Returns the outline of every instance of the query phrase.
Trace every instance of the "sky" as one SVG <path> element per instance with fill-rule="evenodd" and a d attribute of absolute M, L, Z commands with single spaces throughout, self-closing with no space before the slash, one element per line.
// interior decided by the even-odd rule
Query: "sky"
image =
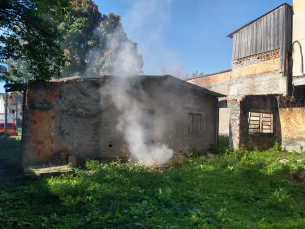
<path fill-rule="evenodd" d="M 175 70 L 183 63 L 186 72 L 190 74 L 197 71 L 207 74 L 231 68 L 232 39 L 226 36 L 242 26 L 266 13 L 284 3 L 292 4 L 292 0 L 211 0 L 95 0 L 94 2 L 98 5 L 99 11 L 103 14 L 113 13 L 121 16 L 121 20 L 124 30 L 127 34 L 127 37 L 138 44 L 138 52 L 143 56 L 144 62 L 143 72 L 148 75 L 160 74 L 160 66 L 162 65 L 169 69 Z M 3 82 L 0 82 L 0 93 L 4 93 Z"/>

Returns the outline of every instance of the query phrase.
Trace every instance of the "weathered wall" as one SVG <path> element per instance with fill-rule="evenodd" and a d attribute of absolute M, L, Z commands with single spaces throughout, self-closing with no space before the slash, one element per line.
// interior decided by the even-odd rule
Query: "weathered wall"
<path fill-rule="evenodd" d="M 219 135 L 222 135 L 229 136 L 229 129 L 230 113 L 230 109 L 228 108 L 219 108 Z"/>
<path fill-rule="evenodd" d="M 119 112 L 108 97 L 101 97 L 100 91 L 110 78 L 105 77 L 100 79 L 79 79 L 48 82 L 40 86 L 31 85 L 31 90 L 27 91 L 25 118 L 24 147 L 24 164 L 29 165 L 47 163 L 58 153 L 64 151 L 69 155 L 75 155 L 86 158 L 101 157 L 115 158 L 120 157 L 124 158 L 130 156 L 123 134 L 117 130 Z M 154 138 L 155 142 L 167 144 L 176 154 L 190 146 L 198 150 L 205 150 L 215 143 L 216 127 L 216 111 L 217 99 L 213 96 L 204 93 L 184 85 L 176 84 L 177 81 L 167 77 L 147 79 L 142 77 L 137 86 L 133 88 L 131 96 L 139 101 L 139 112 L 143 109 L 155 109 L 156 129 Z M 188 134 L 188 113 L 202 114 L 202 130 L 200 134 Z M 133 117 L 139 120 L 139 113 Z M 115 147 L 107 147 L 111 143 Z M 140 96 L 142 92 L 143 87 L 144 96 Z"/>
<path fill-rule="evenodd" d="M 275 126 L 276 118 L 276 100 L 275 96 L 270 95 L 268 96 L 247 96 L 242 100 L 241 105 L 241 110 L 240 133 L 240 145 L 247 149 L 252 149 L 257 146 L 261 150 L 269 148 L 273 146 L 276 140 L 276 124 Z M 249 134 L 249 125 L 248 120 L 249 116 L 249 112 L 268 113 L 273 114 L 273 133 L 261 133 Z"/>
<path fill-rule="evenodd" d="M 241 114 L 240 105 L 241 99 L 234 99 L 232 100 L 228 100 L 228 107 L 230 110 L 229 130 L 229 144 L 230 148 L 236 150 L 240 148 L 240 122 Z"/>
<path fill-rule="evenodd" d="M 283 150 L 290 151 L 290 152 L 294 150 L 298 152 L 300 152 L 300 146 L 304 147 L 305 150 L 305 108 L 280 108 L 279 111 L 279 120 L 278 137 L 281 144 L 283 148 Z"/>
<path fill-rule="evenodd" d="M 274 50 L 246 57 L 235 60 L 232 61 L 232 79 L 236 78 L 253 75 L 270 73 L 275 72 L 279 72 L 280 66 L 280 51 L 281 50 L 278 49 Z"/>
<path fill-rule="evenodd" d="M 260 149 L 266 149 L 273 146 L 276 139 L 276 134 L 275 136 L 276 128 L 274 123 L 273 128 L 273 133 L 263 133 L 249 134 L 249 125 L 248 120 L 249 116 L 249 112 L 272 113 L 274 118 L 273 122 L 275 123 L 276 111 L 276 101 L 275 96 L 250 96 L 240 97 L 236 99 L 228 100 L 228 107 L 230 110 L 230 115 L 229 138 L 230 148 L 235 150 L 242 147 L 246 149 L 251 149 L 257 146 L 259 150 Z"/>
<path fill-rule="evenodd" d="M 232 98 L 237 96 L 254 95 L 279 94 L 286 95 L 288 94 L 288 76 L 284 76 L 284 74 L 280 72 L 280 53 L 279 49 L 274 50 L 246 57 L 232 61 L 232 67 L 231 71 L 217 73 L 202 77 L 186 80 L 188 82 L 228 96 Z"/>
<path fill-rule="evenodd" d="M 232 58 L 233 60 L 238 59 L 252 55 L 267 52 L 271 50 L 280 49 L 281 54 L 281 58 L 280 71 L 284 73 L 285 65 L 285 55 L 286 51 L 291 52 L 291 46 L 292 14 L 292 7 L 287 4 L 283 4 L 270 12 L 251 22 L 240 28 L 227 36 L 233 38 Z"/>
<path fill-rule="evenodd" d="M 298 40 L 299 44 L 294 42 L 293 48 L 294 52 L 292 53 L 293 61 L 293 76 L 297 78 L 295 78 L 293 83 L 296 85 L 304 85 L 304 77 L 299 77 L 302 76 L 305 72 L 304 66 L 305 64 L 305 60 L 304 56 L 305 52 L 304 46 L 305 48 L 305 31 L 304 27 L 305 15 L 305 1 L 303 0 L 294 0 L 293 3 L 293 34 L 292 32 L 293 42 Z M 302 70 L 302 65 L 301 50 L 303 54 L 303 68 Z"/>
<path fill-rule="evenodd" d="M 203 76 L 205 77 L 201 77 L 190 79 L 189 79 L 185 82 L 191 83 L 196 85 L 201 86 L 209 84 L 218 82 L 222 82 L 227 81 L 231 79 L 231 69 L 223 71 L 221 71 L 221 72 L 208 75 Z"/>
<path fill-rule="evenodd" d="M 277 94 L 281 94 L 286 95 L 288 92 L 288 78 L 280 73 L 270 73 L 266 74 L 262 74 L 247 76 L 242 77 L 233 79 L 229 81 L 209 84 L 203 87 L 209 90 L 224 94 L 230 97 L 249 95 L 256 95 Z"/>

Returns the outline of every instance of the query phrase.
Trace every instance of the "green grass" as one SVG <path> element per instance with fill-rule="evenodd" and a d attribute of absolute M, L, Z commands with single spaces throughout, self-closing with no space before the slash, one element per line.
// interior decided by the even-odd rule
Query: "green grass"
<path fill-rule="evenodd" d="M 0 137 L 0 190 L 7 188 L 10 188 L 18 186 L 22 183 L 22 171 L 21 164 L 22 166 L 21 160 L 22 162 L 21 153 L 21 138 L 8 138 Z"/>
<path fill-rule="evenodd" d="M 304 171 L 301 167 L 305 161 L 297 161 L 304 158 L 305 154 L 279 152 L 277 146 L 272 149 L 262 152 L 241 150 L 233 152 L 224 149 L 213 148 L 211 152 L 218 153 L 213 156 L 182 157 L 173 159 L 168 168 L 160 168 L 156 167 L 148 168 L 130 163 L 122 164 L 118 162 L 105 164 L 95 161 L 87 161 L 84 169 L 76 169 L 76 175 L 65 175 L 38 182 L 31 185 L 7 189 L 0 194 L 0 228 L 286 228 L 305 228 L 304 177 Z M 288 159 L 287 163 L 282 163 L 279 159 Z M 94 174 L 88 174 L 87 170 L 93 170 Z"/>

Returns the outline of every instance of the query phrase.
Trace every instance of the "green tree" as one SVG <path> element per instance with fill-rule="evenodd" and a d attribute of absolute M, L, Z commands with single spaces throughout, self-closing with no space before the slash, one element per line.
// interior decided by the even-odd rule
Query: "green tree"
<path fill-rule="evenodd" d="M 24 62 L 24 64 L 27 69 L 37 81 L 41 81 L 48 80 L 54 77 L 59 77 L 61 70 L 65 63 L 65 58 L 60 48 L 60 43 L 61 35 L 57 29 L 54 21 L 58 21 L 63 17 L 65 10 L 69 5 L 69 0 L 1 0 L 0 5 L 0 28 L 3 32 L 0 36 L 0 63 L 5 64 L 10 63 L 9 66 L 10 71 L 0 75 L 0 79 L 5 80 L 9 79 L 9 81 L 18 82 L 23 81 L 24 73 L 14 64 L 18 61 Z M 9 78 L 10 75 L 14 75 L 16 78 Z"/>
<path fill-rule="evenodd" d="M 106 74 L 122 74 L 131 73 L 136 74 L 140 73 L 144 64 L 142 56 L 138 54 L 137 48 L 137 44 L 128 39 L 126 34 L 123 29 L 119 16 L 112 13 L 101 15 L 96 4 L 91 0 L 72 0 L 69 12 L 65 17 L 64 21 L 57 26 L 62 33 L 64 40 L 61 44 L 65 55 L 69 61 L 63 71 L 63 77 L 78 75 L 83 77 Z"/>
<path fill-rule="evenodd" d="M 192 73 L 192 77 L 195 78 L 196 77 L 200 77 L 204 76 L 204 73 L 203 72 L 199 73 L 198 70 L 194 73 Z"/>

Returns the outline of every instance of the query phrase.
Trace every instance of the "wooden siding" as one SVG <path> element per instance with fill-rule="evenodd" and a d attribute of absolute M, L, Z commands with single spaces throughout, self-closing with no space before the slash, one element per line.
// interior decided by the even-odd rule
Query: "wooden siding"
<path fill-rule="evenodd" d="M 232 61 L 234 60 L 253 55 L 277 49 L 281 49 L 281 58 L 280 71 L 284 72 L 285 69 L 286 51 L 291 51 L 292 31 L 292 10 L 291 6 L 285 4 L 280 7 L 274 10 L 269 13 L 237 31 L 232 34 L 233 36 Z"/>

